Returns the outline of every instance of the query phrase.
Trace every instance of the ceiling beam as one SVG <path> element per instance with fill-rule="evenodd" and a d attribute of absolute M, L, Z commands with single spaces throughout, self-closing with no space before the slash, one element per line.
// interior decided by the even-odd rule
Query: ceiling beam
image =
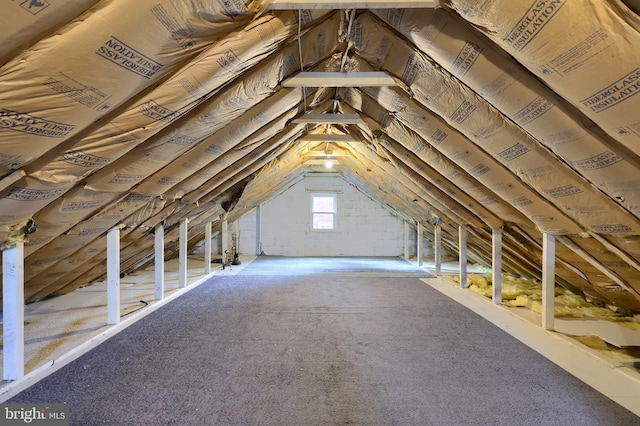
<path fill-rule="evenodd" d="M 335 9 L 373 9 L 412 8 L 435 8 L 440 6 L 439 2 L 435 1 L 422 1 L 418 0 L 414 1 L 372 0 L 332 0 L 328 1 L 306 0 L 274 0 L 267 8 L 267 10 L 282 10 L 305 9 L 322 9 L 326 10 Z"/>
<path fill-rule="evenodd" d="M 347 154 L 342 152 L 337 152 L 329 151 L 331 152 L 319 151 L 309 151 L 302 156 L 307 157 L 311 157 L 315 158 L 318 157 L 327 158 L 329 157 L 333 159 L 334 158 L 340 157 L 351 156 L 351 154 Z"/>
<path fill-rule="evenodd" d="M 296 75 L 289 78 L 283 81 L 282 87 L 373 87 L 396 86 L 395 80 L 390 76 L 384 72 L 301 72 Z"/>
<path fill-rule="evenodd" d="M 331 114 L 327 113 L 325 114 L 306 114 L 293 120 L 292 123 L 297 124 L 362 124 L 366 124 L 359 114 Z"/>
<path fill-rule="evenodd" d="M 0 180 L 0 191 L 1 191 L 7 188 L 19 180 L 26 175 L 25 171 L 21 169 L 15 171 L 1 179 Z"/>
<path fill-rule="evenodd" d="M 305 165 L 312 166 L 321 166 L 326 169 L 329 170 L 333 170 L 333 167 L 341 165 L 340 164 L 335 157 L 330 159 L 326 158 L 328 159 L 312 159 L 306 160 L 303 162 Z M 327 160 L 331 160 L 331 166 L 326 168 L 327 164 Z"/>
<path fill-rule="evenodd" d="M 308 134 L 301 137 L 296 141 L 305 143 L 324 142 L 363 142 L 359 139 L 355 139 L 353 136 L 345 134 Z"/>

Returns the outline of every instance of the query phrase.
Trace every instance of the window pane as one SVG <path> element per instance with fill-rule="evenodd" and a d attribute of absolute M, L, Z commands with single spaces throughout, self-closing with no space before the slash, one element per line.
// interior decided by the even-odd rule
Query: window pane
<path fill-rule="evenodd" d="M 313 213 L 313 229 L 334 229 L 334 214 L 330 213 Z"/>
<path fill-rule="evenodd" d="M 334 197 L 322 197 L 314 196 L 313 201 L 313 212 L 334 212 Z"/>
<path fill-rule="evenodd" d="M 318 230 L 336 230 L 336 221 L 337 199 L 336 195 L 332 194 L 327 194 L 317 193 L 311 195 L 312 224 L 311 229 Z"/>

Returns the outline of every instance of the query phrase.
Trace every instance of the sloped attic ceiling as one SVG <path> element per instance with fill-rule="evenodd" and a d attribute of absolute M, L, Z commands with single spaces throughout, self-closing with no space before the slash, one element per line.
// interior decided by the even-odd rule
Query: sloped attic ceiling
<path fill-rule="evenodd" d="M 333 155 L 337 174 L 408 221 L 442 225 L 445 246 L 456 253 L 458 225 L 468 226 L 470 259 L 490 266 L 492 229 L 503 228 L 505 271 L 537 279 L 540 275 L 542 232 L 557 235 L 557 282 L 607 305 L 640 312 L 640 101 L 639 17 L 620 0 L 450 0 L 438 2 L 266 2 L 246 0 L 35 1 L 11 2 L 0 19 L 0 159 L 0 240 L 5 247 L 25 238 L 25 294 L 27 302 L 73 290 L 105 275 L 105 233 L 122 223 L 122 269 L 138 266 L 153 257 L 153 227 L 165 223 L 168 255 L 175 253 L 178 222 L 189 217 L 191 244 L 202 239 L 204 222 L 234 219 L 289 187 L 309 173 L 320 173 L 317 160 Z M 296 87 L 289 79 L 301 72 L 351 73 L 344 88 L 318 82 Z M 308 114 L 360 115 L 356 123 L 299 123 Z M 383 72 L 394 80 L 392 86 L 366 86 L 358 83 L 364 72 Z"/>

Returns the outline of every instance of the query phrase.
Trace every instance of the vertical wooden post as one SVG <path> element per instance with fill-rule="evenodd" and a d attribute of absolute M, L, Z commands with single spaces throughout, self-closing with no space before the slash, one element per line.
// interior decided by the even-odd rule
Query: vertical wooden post
<path fill-rule="evenodd" d="M 418 221 L 416 224 L 416 246 L 417 266 L 422 267 L 424 263 L 423 256 L 424 258 L 423 249 L 423 225 Z"/>
<path fill-rule="evenodd" d="M 228 262 L 227 256 L 229 255 L 228 250 L 228 244 L 229 240 L 228 233 L 228 223 L 226 217 L 221 221 L 221 227 L 222 261 L 224 266 Z"/>
<path fill-rule="evenodd" d="M 542 327 L 546 330 L 554 330 L 554 307 L 555 285 L 555 237 L 547 233 L 543 233 L 543 250 L 542 273 Z"/>
<path fill-rule="evenodd" d="M 234 221 L 232 226 L 233 232 L 235 235 L 235 247 L 236 253 L 240 254 L 240 225 L 239 220 L 235 220 L 237 221 Z"/>
<path fill-rule="evenodd" d="M 467 229 L 465 225 L 459 223 L 459 279 L 461 288 L 467 288 Z"/>
<path fill-rule="evenodd" d="M 409 223 L 405 221 L 404 223 L 403 230 L 403 258 L 407 261 L 410 257 L 410 249 L 409 245 L 410 237 L 410 225 Z"/>
<path fill-rule="evenodd" d="M 178 287 L 183 288 L 187 287 L 187 252 L 188 230 L 188 219 L 184 218 L 180 223 L 179 236 L 179 280 Z"/>
<path fill-rule="evenodd" d="M 211 266 L 212 244 L 212 225 L 210 221 L 207 221 L 205 225 L 205 242 L 204 265 L 204 274 L 211 274 Z"/>
<path fill-rule="evenodd" d="M 156 300 L 162 300 L 164 297 L 164 227 L 162 223 L 155 226 L 154 242 L 155 254 L 155 263 L 154 261 L 155 276 L 154 295 Z"/>
<path fill-rule="evenodd" d="M 2 287 L 3 309 L 3 380 L 16 380 L 24 377 L 24 267 L 24 244 L 21 240 L 14 245 L 2 251 Z"/>
<path fill-rule="evenodd" d="M 263 204 L 259 204 L 257 208 L 256 217 L 256 255 L 261 255 L 262 251 L 262 222 L 263 208 Z"/>
<path fill-rule="evenodd" d="M 118 324 L 120 321 L 120 225 L 108 231 L 107 236 L 107 324 Z"/>
<path fill-rule="evenodd" d="M 441 274 L 442 245 L 441 229 L 441 225 L 439 223 L 434 226 L 434 267 L 436 276 L 440 276 Z"/>
<path fill-rule="evenodd" d="M 502 304 L 502 229 L 492 229 L 492 300 L 494 304 Z"/>

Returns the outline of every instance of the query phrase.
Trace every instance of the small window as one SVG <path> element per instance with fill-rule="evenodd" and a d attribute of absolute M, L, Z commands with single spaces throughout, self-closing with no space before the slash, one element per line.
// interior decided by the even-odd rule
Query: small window
<path fill-rule="evenodd" d="M 336 222 L 337 200 L 336 194 L 311 194 L 311 201 L 312 229 L 317 230 L 336 230 Z"/>

